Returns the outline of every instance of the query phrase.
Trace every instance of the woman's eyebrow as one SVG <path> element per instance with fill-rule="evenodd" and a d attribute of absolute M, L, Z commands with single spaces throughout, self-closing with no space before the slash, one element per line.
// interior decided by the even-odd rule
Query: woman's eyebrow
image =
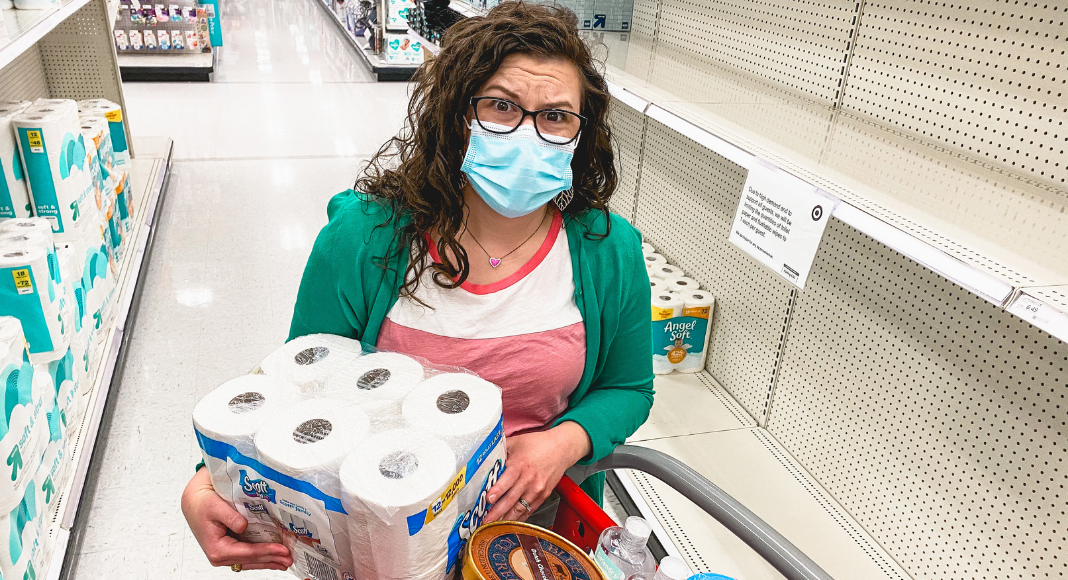
<path fill-rule="evenodd" d="M 516 101 L 520 100 L 518 94 L 498 84 L 493 84 L 485 87 L 484 91 L 488 91 L 494 89 L 503 93 L 511 100 Z M 556 101 L 543 106 L 544 109 L 565 109 L 570 111 L 576 108 L 574 104 L 566 100 L 561 101 Z"/>

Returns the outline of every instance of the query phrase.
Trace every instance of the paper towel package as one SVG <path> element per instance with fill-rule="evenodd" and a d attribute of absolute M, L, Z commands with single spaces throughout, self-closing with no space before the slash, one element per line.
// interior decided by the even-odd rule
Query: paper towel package
<path fill-rule="evenodd" d="M 15 131 L 11 120 L 31 104 L 27 101 L 5 101 L 0 103 L 0 219 L 32 216 L 32 207 L 26 185 L 23 165 L 18 150 Z"/>
<path fill-rule="evenodd" d="M 465 542 L 489 510 L 486 493 L 504 470 L 505 448 L 500 388 L 460 368 L 441 367 L 399 353 L 377 352 L 355 340 L 333 335 L 312 335 L 296 338 L 267 356 L 250 374 L 227 382 L 201 399 L 193 413 L 195 432 L 216 491 L 250 522 L 242 541 L 284 543 L 294 556 L 293 573 L 304 578 L 343 580 L 354 578 L 445 580 L 452 577 Z"/>
<path fill-rule="evenodd" d="M 57 240 L 73 239 L 99 213 L 89 206 L 94 187 L 84 138 L 81 133 L 75 101 L 39 99 L 33 105 L 14 117 L 12 123 L 16 130 L 18 146 L 23 162 L 30 197 L 33 202 L 35 215 L 49 219 Z"/>

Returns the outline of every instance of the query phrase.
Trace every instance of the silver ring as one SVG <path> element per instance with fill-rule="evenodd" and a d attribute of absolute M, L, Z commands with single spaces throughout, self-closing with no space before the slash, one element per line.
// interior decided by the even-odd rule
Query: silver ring
<path fill-rule="evenodd" d="M 524 507 L 526 511 L 528 514 L 532 511 L 529 503 L 520 497 L 517 502 Z"/>

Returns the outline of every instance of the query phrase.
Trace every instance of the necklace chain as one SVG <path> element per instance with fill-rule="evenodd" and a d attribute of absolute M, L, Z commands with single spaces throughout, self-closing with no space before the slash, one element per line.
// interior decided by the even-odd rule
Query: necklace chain
<path fill-rule="evenodd" d="M 492 268 L 498 267 L 503 261 L 506 258 L 517 251 L 533 238 L 540 229 L 545 220 L 545 215 L 539 223 L 538 227 L 522 242 L 511 251 L 499 258 L 492 257 L 485 247 L 480 243 L 467 226 L 466 218 L 464 225 L 464 230 L 486 255 Z M 546 217 L 551 212 L 546 211 Z"/>

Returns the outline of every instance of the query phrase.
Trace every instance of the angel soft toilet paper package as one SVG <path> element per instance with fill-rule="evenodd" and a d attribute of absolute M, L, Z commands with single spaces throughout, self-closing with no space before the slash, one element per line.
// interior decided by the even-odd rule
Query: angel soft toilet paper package
<path fill-rule="evenodd" d="M 294 339 L 266 357 L 250 374 L 228 381 L 204 397 L 193 410 L 194 429 L 215 490 L 250 522 L 242 541 L 283 543 L 295 557 L 292 572 L 303 578 L 342 580 L 356 578 L 444 580 L 452 577 L 465 542 L 488 513 L 487 491 L 504 470 L 505 449 L 500 388 L 462 369 L 441 367 L 399 353 L 377 352 L 352 339 L 331 335 L 310 335 Z"/>

